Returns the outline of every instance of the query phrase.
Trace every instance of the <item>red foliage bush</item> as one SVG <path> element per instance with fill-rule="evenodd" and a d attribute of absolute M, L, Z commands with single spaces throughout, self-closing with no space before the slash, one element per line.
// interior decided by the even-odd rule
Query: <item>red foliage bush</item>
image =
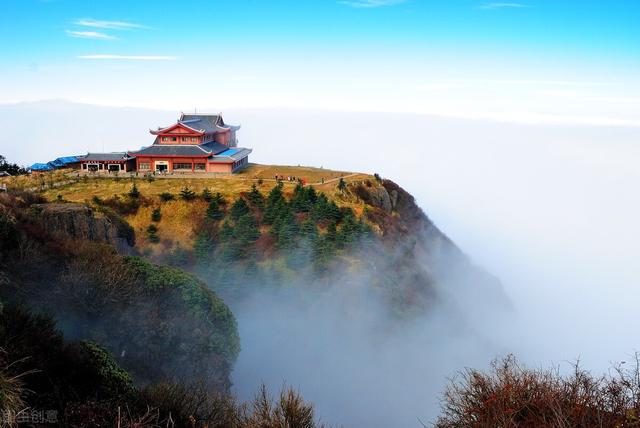
<path fill-rule="evenodd" d="M 468 368 L 451 381 L 443 396 L 442 413 L 435 425 L 439 428 L 482 427 L 590 427 L 640 427 L 640 375 L 638 354 L 631 368 L 624 368 L 624 363 L 613 368 L 612 375 L 596 377 L 582 370 L 576 362 L 572 375 L 562 376 L 557 369 L 533 370 L 520 366 L 512 355 L 503 359 L 494 361 L 488 374 Z"/>

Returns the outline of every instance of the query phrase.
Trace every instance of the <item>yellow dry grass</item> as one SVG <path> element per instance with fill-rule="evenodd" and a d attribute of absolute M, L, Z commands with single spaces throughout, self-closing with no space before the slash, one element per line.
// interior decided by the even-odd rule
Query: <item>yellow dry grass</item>
<path fill-rule="evenodd" d="M 26 176 L 9 178 L 8 187 L 14 187 L 39 189 L 43 179 L 47 188 L 51 182 L 54 186 L 43 191 L 42 195 L 51 201 L 61 198 L 69 202 L 90 203 L 94 196 L 105 199 L 115 196 L 122 196 L 129 192 L 134 181 L 143 198 L 150 203 L 141 207 L 136 214 L 124 217 L 135 229 L 138 248 L 157 254 L 170 249 L 178 242 L 184 247 L 190 247 L 195 239 L 193 228 L 204 218 L 207 203 L 201 200 L 184 201 L 179 198 L 180 191 L 186 186 L 198 194 L 206 187 L 213 193 L 219 192 L 230 202 L 243 192 L 248 192 L 254 183 L 265 196 L 276 184 L 275 175 L 287 177 L 292 176 L 303 179 L 341 206 L 352 208 L 358 215 L 362 214 L 364 207 L 363 203 L 348 193 L 344 194 L 337 189 L 339 177 L 344 177 L 345 182 L 350 183 L 367 180 L 375 185 L 375 180 L 371 175 L 307 167 L 264 165 L 252 164 L 239 174 L 214 176 L 176 175 L 156 178 L 152 181 L 146 181 L 143 177 L 83 176 L 73 171 L 57 171 L 40 177 Z M 162 219 L 157 225 L 161 242 L 157 244 L 150 243 L 146 237 L 146 229 L 151 223 L 151 211 L 157 207 L 161 207 Z M 176 201 L 162 202 L 159 195 L 164 192 L 171 193 L 176 197 Z M 289 195 L 297 183 L 284 180 L 284 191 Z M 325 182 L 321 184 L 323 177 Z"/>

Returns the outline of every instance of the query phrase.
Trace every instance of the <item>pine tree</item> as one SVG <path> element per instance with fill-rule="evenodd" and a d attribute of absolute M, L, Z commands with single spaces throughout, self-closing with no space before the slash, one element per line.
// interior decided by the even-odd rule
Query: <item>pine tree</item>
<path fill-rule="evenodd" d="M 200 263 L 205 263 L 210 257 L 214 249 L 214 242 L 212 238 L 206 234 L 200 233 L 196 238 L 194 245 L 194 252 L 196 259 Z"/>
<path fill-rule="evenodd" d="M 141 194 L 140 193 L 135 182 L 134 182 L 129 192 L 128 191 L 128 196 L 135 199 L 139 198 Z"/>
<path fill-rule="evenodd" d="M 335 243 L 326 235 L 317 240 L 313 248 L 313 257 L 314 265 L 317 270 L 324 270 L 335 251 Z"/>
<path fill-rule="evenodd" d="M 328 225 L 326 235 L 325 233 L 325 238 L 327 241 L 335 243 L 337 239 L 337 225 L 335 221 L 333 221 Z"/>
<path fill-rule="evenodd" d="M 295 187 L 290 203 L 292 207 L 295 212 L 303 212 L 307 206 L 305 197 L 306 195 L 304 188 L 300 182 Z"/>
<path fill-rule="evenodd" d="M 267 198 L 263 220 L 265 224 L 273 224 L 275 220 L 283 211 L 286 207 L 287 203 L 284 197 L 282 190 L 283 186 L 282 182 L 279 182 L 270 192 Z"/>
<path fill-rule="evenodd" d="M 160 221 L 162 216 L 160 208 L 156 207 L 158 208 L 154 208 L 151 214 L 151 220 L 154 222 L 158 222 Z"/>
<path fill-rule="evenodd" d="M 244 199 L 240 197 L 233 204 L 230 209 L 230 214 L 233 220 L 237 221 L 239 219 L 250 212 L 249 208 L 247 204 Z"/>
<path fill-rule="evenodd" d="M 215 192 L 217 193 L 213 196 L 212 201 L 216 200 L 215 201 L 219 204 L 217 205 L 222 206 L 226 205 L 226 201 L 223 196 L 220 192 Z"/>
<path fill-rule="evenodd" d="M 308 217 L 302 224 L 300 228 L 300 233 L 301 237 L 302 237 L 310 242 L 314 242 L 318 239 L 319 233 L 317 227 L 315 223 L 311 217 Z"/>
<path fill-rule="evenodd" d="M 206 212 L 206 217 L 212 220 L 217 221 L 222 220 L 220 219 L 224 218 L 224 214 L 220 209 L 217 199 L 213 198 L 210 202 Z"/>
<path fill-rule="evenodd" d="M 354 242 L 359 238 L 361 229 L 360 226 L 355 217 L 355 215 L 351 209 L 347 209 L 344 214 L 340 230 L 337 234 L 336 238 L 336 242 L 337 246 L 341 248 L 350 244 Z"/>
<path fill-rule="evenodd" d="M 242 248 L 246 248 L 254 243 L 260 236 L 260 232 L 255 218 L 250 212 L 240 217 L 236 223 L 234 230 L 234 237 L 238 242 Z"/>
<path fill-rule="evenodd" d="M 332 202 L 329 202 L 326 208 L 326 216 L 325 218 L 332 221 L 338 222 L 341 220 L 342 216 L 340 210 L 334 201 L 330 201 Z"/>
<path fill-rule="evenodd" d="M 306 199 L 309 206 L 309 210 L 317 201 L 318 195 L 314 187 L 312 186 L 307 186 L 306 188 L 305 186 L 306 195 Z"/>
<path fill-rule="evenodd" d="M 321 193 L 314 197 L 315 201 L 311 208 L 310 213 L 312 217 L 315 221 L 326 220 L 333 221 L 337 222 L 340 221 L 341 215 L 340 211 L 335 202 L 329 201 L 325 194 Z"/>
<path fill-rule="evenodd" d="M 193 200 L 197 197 L 196 196 L 195 192 L 188 187 L 185 186 L 180 192 L 180 196 L 182 200 L 189 201 Z"/>
<path fill-rule="evenodd" d="M 253 184 L 250 192 L 249 192 L 247 196 L 249 200 L 253 206 L 260 209 L 264 209 L 265 202 L 264 197 L 260 191 L 257 188 L 255 184 Z"/>
<path fill-rule="evenodd" d="M 146 228 L 147 237 L 151 243 L 157 243 L 161 240 L 160 239 L 158 235 L 158 228 L 153 223 Z"/>
<path fill-rule="evenodd" d="M 234 235 L 234 231 L 228 221 L 225 221 L 220 231 L 220 238 L 223 243 L 232 239 Z"/>
<path fill-rule="evenodd" d="M 309 212 L 314 206 L 318 200 L 318 196 L 314 188 L 311 186 L 304 187 L 301 183 L 298 183 L 295 188 L 291 201 L 291 204 L 295 212 Z"/>
<path fill-rule="evenodd" d="M 274 223 L 274 228 L 276 229 L 277 237 L 277 246 L 282 249 L 286 248 L 290 248 L 294 246 L 296 240 L 296 236 L 298 232 L 298 227 L 293 212 L 289 209 L 288 209 L 279 216 Z"/>
<path fill-rule="evenodd" d="M 209 202 L 212 200 L 213 196 L 211 192 L 208 187 L 206 187 L 202 190 L 201 197 L 201 198 L 207 202 Z"/>
<path fill-rule="evenodd" d="M 313 219 L 317 221 L 325 219 L 327 210 L 328 201 L 326 195 L 320 192 L 315 203 L 310 211 L 310 214 Z"/>

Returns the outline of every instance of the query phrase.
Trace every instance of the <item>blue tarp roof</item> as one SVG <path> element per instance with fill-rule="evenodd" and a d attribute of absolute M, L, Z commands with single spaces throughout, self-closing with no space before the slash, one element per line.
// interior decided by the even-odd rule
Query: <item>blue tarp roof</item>
<path fill-rule="evenodd" d="M 54 169 L 53 167 L 47 164 L 40 163 L 36 163 L 29 167 L 30 170 L 35 171 L 48 171 Z"/>
<path fill-rule="evenodd" d="M 236 149 L 228 149 L 216 155 L 219 156 L 231 156 L 238 152 L 240 150 Z"/>
<path fill-rule="evenodd" d="M 67 156 L 65 157 L 61 157 L 57 158 L 54 162 L 58 162 L 58 161 L 65 165 L 71 163 L 76 163 L 80 161 L 80 160 L 78 157 L 74 156 Z"/>
<path fill-rule="evenodd" d="M 69 156 L 65 157 L 60 157 L 52 161 L 48 162 L 48 165 L 52 166 L 54 168 L 59 168 L 71 163 L 76 163 L 80 161 L 76 156 Z"/>

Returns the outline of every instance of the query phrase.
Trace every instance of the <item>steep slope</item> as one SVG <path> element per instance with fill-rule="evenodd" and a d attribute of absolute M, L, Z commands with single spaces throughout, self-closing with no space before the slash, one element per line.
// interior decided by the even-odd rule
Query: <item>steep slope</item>
<path fill-rule="evenodd" d="M 473 295 L 480 295 L 508 306 L 498 281 L 476 266 L 437 228 L 417 205 L 413 197 L 392 181 L 369 175 L 303 167 L 253 165 L 241 174 L 219 178 L 169 177 L 120 177 L 100 178 L 57 173 L 35 179 L 13 179 L 12 186 L 27 188 L 41 186 L 49 201 L 71 201 L 86 204 L 114 223 L 129 222 L 135 231 L 135 251 L 158 263 L 172 265 L 195 272 L 215 290 L 228 298 L 238 297 L 260 286 L 276 287 L 302 285 L 308 289 L 322 290 L 335 283 L 366 287 L 391 304 L 388 309 L 401 316 L 419 314 L 439 300 L 473 300 Z M 47 211 L 60 210 L 67 204 L 50 205 Z M 219 214 L 211 214 L 213 196 Z"/>

